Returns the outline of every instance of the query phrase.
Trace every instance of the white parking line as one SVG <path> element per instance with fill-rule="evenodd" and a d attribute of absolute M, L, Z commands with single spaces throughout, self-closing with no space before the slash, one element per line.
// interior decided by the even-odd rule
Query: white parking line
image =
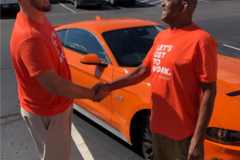
<path fill-rule="evenodd" d="M 84 141 L 80 133 L 79 133 L 73 123 L 72 125 L 72 138 L 75 144 L 84 160 L 94 160 L 93 156 L 92 155 Z"/>
<path fill-rule="evenodd" d="M 71 9 L 59 2 L 58 2 L 60 5 L 74 13 L 77 13 L 75 11 Z"/>
<path fill-rule="evenodd" d="M 148 4 L 154 4 L 160 2 L 162 2 L 162 0 L 158 0 L 160 1 L 156 1 Z"/>
<path fill-rule="evenodd" d="M 227 47 L 240 51 L 240 48 L 235 47 L 225 44 L 222 45 L 226 47 Z"/>

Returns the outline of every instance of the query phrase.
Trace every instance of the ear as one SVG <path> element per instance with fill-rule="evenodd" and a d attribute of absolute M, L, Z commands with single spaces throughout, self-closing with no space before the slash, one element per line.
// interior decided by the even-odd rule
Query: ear
<path fill-rule="evenodd" d="M 188 3 L 185 1 L 183 1 L 182 4 L 182 13 L 186 12 L 188 7 Z"/>

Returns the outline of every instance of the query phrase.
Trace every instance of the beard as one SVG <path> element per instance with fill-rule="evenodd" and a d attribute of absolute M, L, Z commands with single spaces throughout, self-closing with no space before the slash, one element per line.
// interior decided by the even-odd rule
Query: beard
<path fill-rule="evenodd" d="M 35 0 L 31 0 L 31 5 L 32 3 L 33 7 L 39 11 L 46 12 L 48 12 L 52 10 L 52 6 L 50 4 L 46 6 L 47 5 L 43 6 L 45 5 L 41 5 L 40 1 Z"/>

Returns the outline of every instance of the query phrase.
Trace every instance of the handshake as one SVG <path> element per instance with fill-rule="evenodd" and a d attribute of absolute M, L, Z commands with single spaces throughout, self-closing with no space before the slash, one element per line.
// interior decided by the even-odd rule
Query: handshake
<path fill-rule="evenodd" d="M 110 88 L 110 84 L 108 83 L 104 84 L 101 82 L 98 83 L 91 88 L 93 91 L 94 89 L 95 94 L 94 98 L 91 100 L 94 102 L 99 102 L 101 101 L 109 95 L 110 95 L 111 90 Z"/>

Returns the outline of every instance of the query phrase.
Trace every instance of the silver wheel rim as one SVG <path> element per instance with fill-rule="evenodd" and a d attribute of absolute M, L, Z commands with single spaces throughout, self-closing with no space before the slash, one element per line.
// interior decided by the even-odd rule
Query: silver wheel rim
<path fill-rule="evenodd" d="M 145 124 L 143 136 L 143 144 L 142 148 L 145 159 L 146 160 L 152 160 L 153 158 L 152 143 L 152 137 L 150 129 L 149 131 L 150 120 L 148 119 L 146 124 Z"/>
<path fill-rule="evenodd" d="M 76 8 L 77 6 L 77 0 L 75 0 L 74 4 L 75 6 Z"/>

